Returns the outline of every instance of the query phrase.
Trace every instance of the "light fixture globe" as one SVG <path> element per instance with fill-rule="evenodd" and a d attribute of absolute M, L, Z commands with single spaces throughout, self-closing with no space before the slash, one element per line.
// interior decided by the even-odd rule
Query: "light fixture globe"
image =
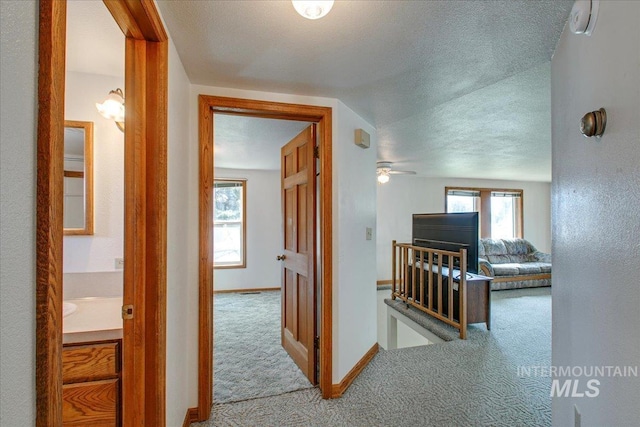
<path fill-rule="evenodd" d="M 387 183 L 390 179 L 389 170 L 382 169 L 378 169 L 377 179 L 378 183 L 383 184 Z"/>
<path fill-rule="evenodd" d="M 108 96 L 103 103 L 97 103 L 95 104 L 98 111 L 101 115 L 107 119 L 114 120 L 119 129 L 124 132 L 124 119 L 125 115 L 124 98 L 122 90 L 120 88 L 110 91 Z"/>
<path fill-rule="evenodd" d="M 296 11 L 302 16 L 308 19 L 314 20 L 319 19 L 323 17 L 328 14 L 334 4 L 334 0 L 292 0 L 293 5 Z"/>

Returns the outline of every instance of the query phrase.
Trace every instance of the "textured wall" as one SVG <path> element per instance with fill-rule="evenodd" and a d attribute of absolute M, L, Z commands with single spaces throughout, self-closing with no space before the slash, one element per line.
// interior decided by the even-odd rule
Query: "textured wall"
<path fill-rule="evenodd" d="M 197 334 L 197 324 L 190 316 L 194 302 L 197 306 L 197 296 L 187 290 L 198 288 L 198 279 L 197 228 L 197 221 L 192 220 L 193 214 L 197 215 L 197 197 L 192 199 L 193 193 L 188 191 L 191 175 L 191 167 L 197 171 L 195 164 L 190 164 L 190 152 L 188 148 L 189 136 L 196 129 L 190 128 L 189 115 L 190 98 L 189 93 L 190 84 L 174 45 L 170 41 L 169 52 L 168 116 L 168 150 L 167 262 L 167 321 L 166 325 L 167 341 L 166 380 L 166 414 L 167 426 L 177 426 L 182 425 L 186 410 L 197 405 L 197 376 L 192 373 L 197 364 L 197 349 L 189 346 L 189 330 L 195 328 Z"/>
<path fill-rule="evenodd" d="M 391 280 L 391 241 L 410 242 L 412 229 L 411 219 L 413 213 L 444 212 L 444 187 L 449 186 L 493 188 L 507 188 L 522 189 L 524 193 L 524 235 L 538 250 L 549 252 L 551 248 L 550 197 L 550 184 L 545 182 L 501 181 L 439 178 L 427 178 L 407 175 L 391 176 L 389 183 L 377 186 L 378 238 L 377 243 L 378 271 L 377 280 Z"/>
<path fill-rule="evenodd" d="M 339 383 L 361 358 L 377 341 L 377 297 L 375 288 L 376 240 L 376 165 L 377 139 L 376 130 L 339 100 L 338 105 L 334 111 L 333 158 L 334 187 L 333 222 L 334 244 L 333 248 L 334 274 L 333 312 L 334 316 L 334 342 L 338 343 L 339 352 L 334 353 L 334 362 L 337 356 L 337 366 L 334 366 L 333 383 Z M 370 148 L 362 149 L 354 144 L 355 132 L 360 127 L 370 134 Z M 372 240 L 366 240 L 366 227 L 372 228 L 373 234 Z"/>
<path fill-rule="evenodd" d="M 640 2 L 601 2 L 597 25 L 591 37 L 573 35 L 566 27 L 552 60 L 552 119 L 553 165 L 552 202 L 553 245 L 553 299 L 552 362 L 558 366 L 638 366 L 640 359 L 640 286 L 638 280 L 640 273 L 640 220 L 640 26 Z M 599 396 L 591 398 L 557 397 L 553 399 L 553 426 L 574 425 L 574 403 L 581 412 L 583 426 L 640 425 L 640 379 L 619 378 L 600 378 Z M 605 133 L 601 139 L 586 139 L 579 132 L 578 123 L 583 114 L 601 107 L 607 108 L 608 120 Z M 589 378 L 577 378 L 584 382 Z"/>
<path fill-rule="evenodd" d="M 33 1 L 0 1 L 0 80 L 1 84 L 0 153 L 0 245 L 0 426 L 31 425 L 35 419 L 35 217 L 36 146 L 37 52 L 37 4 Z"/>
<path fill-rule="evenodd" d="M 233 289 L 266 288 L 281 287 L 281 264 L 276 260 L 276 256 L 282 253 L 283 247 L 280 184 L 280 171 L 268 171 L 225 169 L 216 168 L 215 176 L 221 178 L 247 178 L 247 205 L 246 268 L 238 269 L 214 269 L 214 285 L 216 291 Z M 279 149 L 273 155 L 279 158 Z"/>

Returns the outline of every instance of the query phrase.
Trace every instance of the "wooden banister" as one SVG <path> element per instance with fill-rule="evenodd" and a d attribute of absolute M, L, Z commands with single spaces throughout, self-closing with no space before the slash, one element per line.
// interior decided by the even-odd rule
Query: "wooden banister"
<path fill-rule="evenodd" d="M 458 252 L 447 251 L 415 246 L 405 243 L 398 243 L 394 240 L 392 244 L 392 299 L 400 298 L 408 305 L 412 306 L 425 313 L 454 327 L 460 331 L 460 339 L 466 339 L 467 321 L 467 291 L 466 269 L 467 253 L 466 249 L 462 249 Z M 458 301 L 456 305 L 454 288 L 457 284 Z M 445 285 L 447 299 L 445 308 L 443 292 Z M 437 294 L 436 303 L 433 294 L 434 289 Z M 460 269 L 455 269 L 454 265 L 459 265 Z M 445 258 L 447 266 L 443 265 Z M 438 262 L 433 263 L 436 257 Z M 427 272 L 425 281 L 425 269 Z M 457 309 L 457 319 L 455 314 Z"/>

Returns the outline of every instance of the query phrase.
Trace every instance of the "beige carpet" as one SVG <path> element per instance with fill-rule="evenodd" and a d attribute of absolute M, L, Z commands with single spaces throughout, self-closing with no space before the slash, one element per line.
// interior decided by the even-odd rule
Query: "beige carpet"
<path fill-rule="evenodd" d="M 214 301 L 214 403 L 225 403 L 276 395 L 312 387 L 308 380 L 282 347 L 280 340 L 281 320 L 280 291 L 267 291 L 267 292 L 243 294 L 239 293 L 217 294 Z"/>
<path fill-rule="evenodd" d="M 425 346 L 386 351 L 381 350 L 340 399 L 322 400 L 318 389 L 308 389 L 271 397 L 226 404 L 214 404 L 210 421 L 193 425 L 206 426 L 447 426 L 455 427 L 468 426 L 550 426 L 551 419 L 550 379 L 542 377 L 524 378 L 518 376 L 517 366 L 549 366 L 551 362 L 551 304 L 550 287 L 492 292 L 492 330 L 488 333 L 484 327 L 469 327 L 469 338 Z"/>

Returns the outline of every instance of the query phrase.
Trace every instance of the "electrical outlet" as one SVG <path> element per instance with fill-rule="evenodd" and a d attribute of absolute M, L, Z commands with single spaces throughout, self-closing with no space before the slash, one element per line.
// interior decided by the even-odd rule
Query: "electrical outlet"
<path fill-rule="evenodd" d="M 373 231 L 371 227 L 366 227 L 366 240 L 372 240 Z"/>
<path fill-rule="evenodd" d="M 574 404 L 574 426 L 577 427 L 581 427 L 581 414 L 577 406 L 577 405 Z"/>
<path fill-rule="evenodd" d="M 115 268 L 116 270 L 120 270 L 124 268 L 124 259 L 122 258 L 115 258 Z"/>

